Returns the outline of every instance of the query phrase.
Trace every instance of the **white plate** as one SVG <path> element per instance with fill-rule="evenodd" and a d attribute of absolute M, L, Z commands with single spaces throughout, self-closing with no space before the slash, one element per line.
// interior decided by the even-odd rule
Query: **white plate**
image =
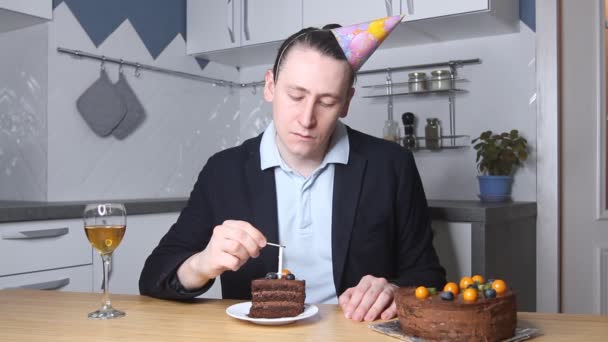
<path fill-rule="evenodd" d="M 244 302 L 242 303 L 234 304 L 226 309 L 226 313 L 230 316 L 237 319 L 248 321 L 258 324 L 263 325 L 279 325 L 288 324 L 296 321 L 305 319 L 313 316 L 317 314 L 318 308 L 314 305 L 309 304 L 305 304 L 305 308 L 303 312 L 297 316 L 292 317 L 274 318 L 253 318 L 248 316 L 249 311 L 252 304 L 251 302 Z"/>

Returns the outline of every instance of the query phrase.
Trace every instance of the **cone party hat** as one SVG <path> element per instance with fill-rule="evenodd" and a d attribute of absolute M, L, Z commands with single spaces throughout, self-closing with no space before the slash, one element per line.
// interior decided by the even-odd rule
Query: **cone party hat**
<path fill-rule="evenodd" d="M 336 28 L 331 30 L 343 51 L 349 63 L 356 73 L 359 69 L 378 47 L 400 22 L 403 17 L 402 15 L 398 15 L 377 19 L 372 21 L 349 26 Z"/>

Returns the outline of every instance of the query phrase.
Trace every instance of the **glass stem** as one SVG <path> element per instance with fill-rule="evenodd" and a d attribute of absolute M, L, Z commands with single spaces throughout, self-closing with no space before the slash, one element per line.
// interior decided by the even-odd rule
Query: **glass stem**
<path fill-rule="evenodd" d="M 111 309 L 111 304 L 109 292 L 109 268 L 110 268 L 112 253 L 102 254 L 101 256 L 103 263 L 103 272 L 104 292 L 102 301 L 102 305 L 104 309 Z"/>

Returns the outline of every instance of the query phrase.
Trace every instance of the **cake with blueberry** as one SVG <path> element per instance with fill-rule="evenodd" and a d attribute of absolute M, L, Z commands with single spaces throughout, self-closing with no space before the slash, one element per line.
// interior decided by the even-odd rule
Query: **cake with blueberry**
<path fill-rule="evenodd" d="M 256 318 L 270 318 L 293 317 L 299 315 L 304 311 L 305 291 L 305 280 L 297 280 L 294 275 L 286 270 L 279 274 L 273 272 L 268 273 L 264 279 L 256 279 L 251 282 L 252 304 L 249 313 L 249 317 Z"/>
<path fill-rule="evenodd" d="M 501 280 L 491 280 L 485 283 L 480 275 L 472 278 L 464 276 L 459 285 L 452 283 L 448 283 L 441 292 L 421 286 L 417 288 L 409 287 L 400 288 L 396 293 L 395 297 L 401 330 L 407 335 L 419 337 L 427 341 L 481 341 L 486 342 L 501 341 L 514 336 L 517 321 L 516 312 L 516 295 L 508 289 L 505 282 Z"/>

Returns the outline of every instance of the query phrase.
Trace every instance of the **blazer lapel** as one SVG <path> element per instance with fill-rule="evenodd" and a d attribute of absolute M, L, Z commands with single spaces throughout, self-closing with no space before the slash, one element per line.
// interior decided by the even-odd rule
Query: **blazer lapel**
<path fill-rule="evenodd" d="M 276 187 L 274 173 L 274 169 L 261 170 L 260 166 L 259 143 L 260 139 L 258 139 L 258 143 L 253 145 L 249 152 L 250 157 L 246 163 L 245 168 L 249 189 L 249 198 L 252 210 L 252 219 L 251 223 L 264 234 L 268 242 L 278 242 L 278 222 L 276 196 Z M 263 263 L 266 270 L 275 270 L 278 266 L 278 248 L 264 248 L 261 252 L 260 259 Z"/>
<path fill-rule="evenodd" d="M 341 292 L 344 269 L 350 243 L 350 239 L 357 210 L 363 178 L 367 162 L 365 158 L 355 153 L 352 147 L 353 143 L 352 137 L 350 141 L 351 147 L 348 165 L 340 164 L 335 164 L 334 186 L 332 210 L 332 254 L 334 282 L 338 296 Z"/>

